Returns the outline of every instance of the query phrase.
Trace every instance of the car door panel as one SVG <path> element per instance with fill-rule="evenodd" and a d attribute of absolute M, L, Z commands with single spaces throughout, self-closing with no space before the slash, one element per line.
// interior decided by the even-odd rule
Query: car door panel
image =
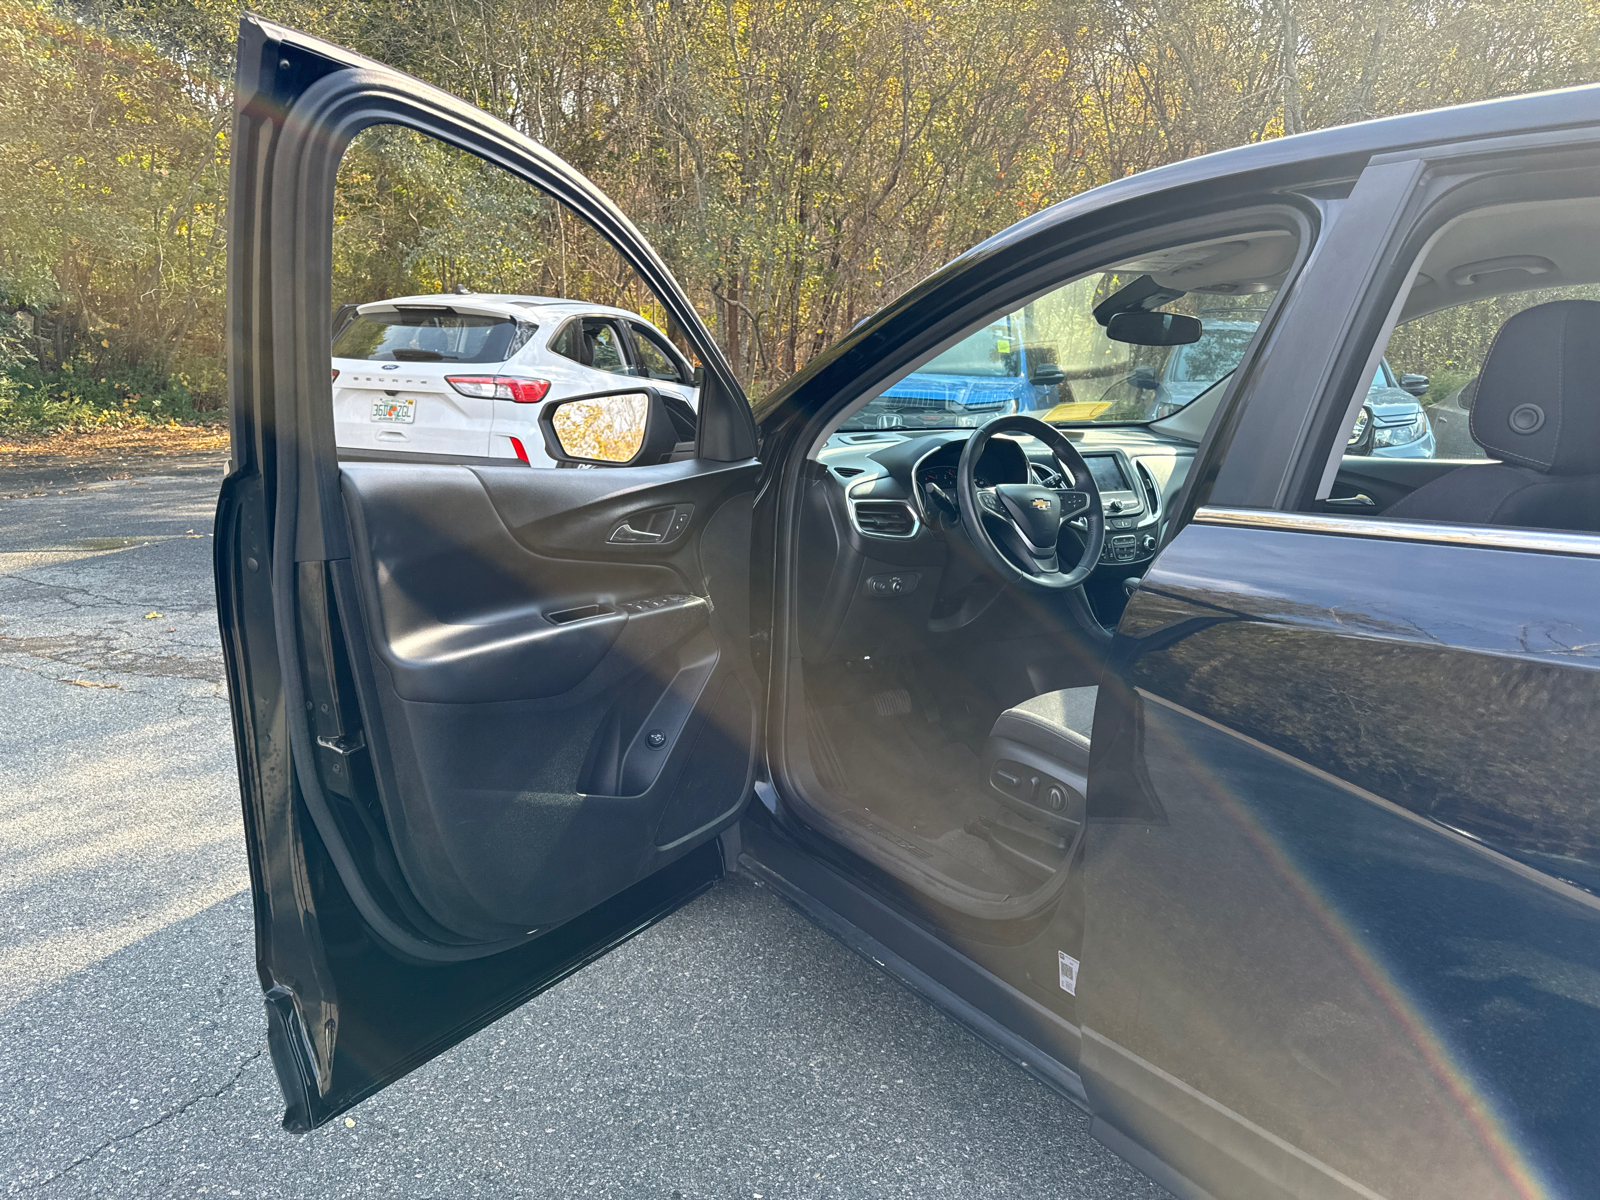
<path fill-rule="evenodd" d="M 352 559 L 376 663 L 367 725 L 384 724 L 393 795 L 382 796 L 406 876 L 435 921 L 464 934 L 501 937 L 567 920 L 657 867 L 657 830 L 670 842 L 696 831 L 671 814 L 692 791 L 706 823 L 736 812 L 749 779 L 754 704 L 748 679 L 740 680 L 712 628 L 713 601 L 697 565 L 701 529 L 692 522 L 666 546 L 611 545 L 606 537 L 631 514 L 666 507 L 712 513 L 723 503 L 747 506 L 752 467 L 693 473 L 674 463 L 663 485 L 603 486 L 625 473 L 370 465 L 346 467 L 342 479 L 352 528 Z M 691 720 L 703 699 L 716 728 Z M 704 764 L 724 753 L 734 757 L 708 772 Z M 690 760 L 702 765 L 680 781 Z"/>
<path fill-rule="evenodd" d="M 719 832 L 738 818 L 754 773 L 761 695 L 749 649 L 750 509 L 756 474 L 754 422 L 730 369 L 679 285 L 630 222 L 567 164 L 474 107 L 338 47 L 246 16 L 239 41 L 229 254 L 231 467 L 218 498 L 216 578 L 255 902 L 258 968 L 289 1129 L 304 1130 L 328 1119 L 686 902 L 722 876 Z M 565 470 L 337 461 L 327 361 L 333 187 L 343 148 L 362 128 L 395 122 L 467 150 L 541 188 L 604 236 L 696 347 L 708 380 L 693 457 L 659 467 Z M 628 379 L 607 375 L 608 390 L 627 390 Z"/>
<path fill-rule="evenodd" d="M 1273 529 L 1262 514 L 1239 515 L 1237 528 L 1205 509 L 1164 553 L 1124 617 L 1117 674 L 1133 689 L 1107 699 L 1107 742 L 1092 770 L 1084 977 L 1084 1079 L 1101 1117 L 1208 1189 L 1231 1195 L 1521 1196 L 1574 1194 L 1600 1171 L 1600 1141 L 1593 1137 L 1600 1007 L 1576 997 L 1569 980 L 1600 979 L 1600 904 L 1594 898 L 1600 835 L 1586 791 L 1600 764 L 1592 738 L 1572 736 L 1600 718 L 1600 637 L 1590 601 L 1600 580 L 1595 557 Z M 1529 622 L 1529 581 L 1536 581 L 1538 620 Z"/>

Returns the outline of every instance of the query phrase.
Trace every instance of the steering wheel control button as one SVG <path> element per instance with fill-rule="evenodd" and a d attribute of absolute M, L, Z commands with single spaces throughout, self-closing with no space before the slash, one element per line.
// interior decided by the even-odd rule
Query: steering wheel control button
<path fill-rule="evenodd" d="M 909 594 L 915 589 L 920 579 L 920 574 L 916 572 L 899 572 L 891 574 L 882 574 L 869 577 L 866 582 L 866 592 L 873 597 L 888 598 Z"/>

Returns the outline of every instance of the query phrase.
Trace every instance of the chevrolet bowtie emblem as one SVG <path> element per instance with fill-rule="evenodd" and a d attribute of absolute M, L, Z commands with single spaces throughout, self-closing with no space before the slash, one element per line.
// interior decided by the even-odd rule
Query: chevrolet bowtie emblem
<path fill-rule="evenodd" d="M 1032 506 L 1037 509 L 1044 510 L 1049 509 L 1051 505 L 1049 500 L 1045 498 L 1035 498 L 1031 500 Z"/>

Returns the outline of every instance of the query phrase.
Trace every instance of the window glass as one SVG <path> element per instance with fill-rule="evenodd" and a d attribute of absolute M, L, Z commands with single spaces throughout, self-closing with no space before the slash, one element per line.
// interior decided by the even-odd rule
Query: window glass
<path fill-rule="evenodd" d="M 659 343 L 655 334 L 644 326 L 632 323 L 631 327 L 643 374 L 652 379 L 677 383 L 687 382 L 673 359 Z"/>
<path fill-rule="evenodd" d="M 585 322 L 584 335 L 588 364 L 597 370 L 620 374 L 632 374 L 623 350 L 619 331 L 610 322 Z"/>
<path fill-rule="evenodd" d="M 531 333 L 533 328 L 511 318 L 437 311 L 361 312 L 347 325 L 334 344 L 333 357 L 368 361 L 488 363 L 510 358 Z"/>
<path fill-rule="evenodd" d="M 842 429 L 874 429 L 971 427 L 1010 413 L 1025 412 L 1059 424 L 1148 422 L 1176 413 L 1229 375 L 1240 362 L 1293 259 L 1295 240 L 1286 233 L 1272 232 L 1182 246 L 1074 280 L 1015 311 L 995 317 L 882 392 L 849 417 Z M 1198 339 L 1175 345 L 1138 344 L 1111 337 L 1107 327 L 1114 316 L 1154 311 L 1198 320 Z"/>
<path fill-rule="evenodd" d="M 1332 449 L 1315 508 L 1357 516 L 1573 530 L 1588 527 L 1581 474 L 1569 459 L 1560 471 L 1551 466 L 1561 454 L 1562 424 L 1544 422 L 1544 413 L 1561 411 L 1564 365 L 1577 348 L 1568 340 L 1568 328 L 1582 328 L 1582 305 L 1551 309 L 1543 320 L 1534 310 L 1561 302 L 1600 302 L 1600 263 L 1591 250 L 1600 221 L 1600 199 L 1577 197 L 1500 205 L 1465 213 L 1435 231 L 1421 259 L 1411 266 L 1397 322 L 1384 340 L 1377 370 L 1360 395 L 1345 401 L 1358 414 L 1344 444 Z M 1402 474 L 1344 471 L 1339 463 L 1352 457 L 1406 459 L 1423 468 Z M 1515 465 L 1521 476 L 1484 474 L 1447 480 L 1456 470 L 1502 459 Z M 1479 380 L 1493 354 L 1493 396 L 1479 396 Z M 1525 411 L 1532 428 L 1518 429 L 1512 417 Z M 1542 439 L 1520 440 L 1543 429 Z"/>
<path fill-rule="evenodd" d="M 549 348 L 553 353 L 580 363 L 583 359 L 582 321 L 573 321 L 564 326 L 550 341 Z"/>
<path fill-rule="evenodd" d="M 668 321 L 665 309 L 606 240 L 551 195 L 474 156 L 402 127 L 377 126 L 358 134 L 346 151 L 336 180 L 330 288 L 334 317 L 330 332 L 334 437 L 342 457 L 460 461 L 552 467 L 538 417 L 550 402 L 603 390 L 611 376 L 635 374 L 620 321 L 598 315 L 612 309 L 655 324 Z M 552 345 L 534 332 L 553 330 Z"/>

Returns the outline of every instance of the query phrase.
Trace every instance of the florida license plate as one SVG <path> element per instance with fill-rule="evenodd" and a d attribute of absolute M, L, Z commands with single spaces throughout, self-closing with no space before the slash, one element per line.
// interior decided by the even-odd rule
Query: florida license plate
<path fill-rule="evenodd" d="M 373 402 L 371 421 L 382 423 L 414 423 L 415 398 L 386 398 Z"/>

